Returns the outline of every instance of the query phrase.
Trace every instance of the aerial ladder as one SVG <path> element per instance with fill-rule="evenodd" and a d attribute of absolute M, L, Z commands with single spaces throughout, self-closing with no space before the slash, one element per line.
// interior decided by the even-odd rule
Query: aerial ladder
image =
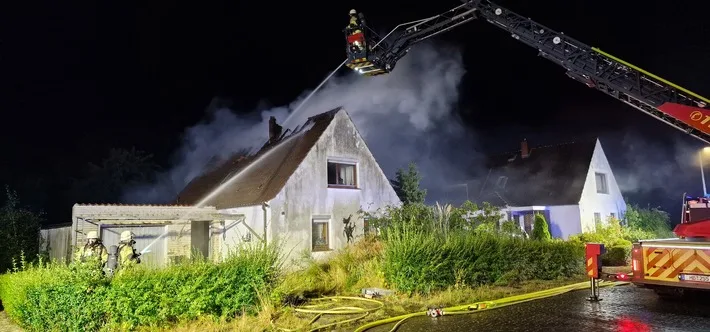
<path fill-rule="evenodd" d="M 398 25 L 382 38 L 366 25 L 362 13 L 351 13 L 351 24 L 345 29 L 346 39 L 347 66 L 364 76 L 376 76 L 390 73 L 398 62 L 415 44 L 478 18 L 482 19 L 506 31 L 515 39 L 538 50 L 538 55 L 564 68 L 568 77 L 600 91 L 710 145 L 710 100 L 599 49 L 592 47 L 487 0 L 462 0 L 462 4 L 438 15 Z M 692 199 L 683 195 L 683 218 L 674 231 L 678 238 L 640 241 L 632 246 L 632 275 L 628 279 L 638 286 L 651 288 L 661 295 L 680 293 L 688 289 L 710 290 L 710 212 L 710 202 L 706 199 Z"/>

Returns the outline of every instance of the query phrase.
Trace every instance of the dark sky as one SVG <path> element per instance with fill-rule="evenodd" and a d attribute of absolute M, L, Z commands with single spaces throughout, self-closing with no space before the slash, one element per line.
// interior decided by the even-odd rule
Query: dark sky
<path fill-rule="evenodd" d="M 234 99 L 234 108 L 248 110 L 265 100 L 276 106 L 292 102 L 303 90 L 312 88 L 345 57 L 342 29 L 347 22 L 347 11 L 353 6 L 367 15 L 368 22 L 385 31 L 399 23 L 433 15 L 459 4 L 458 0 L 414 3 L 410 1 L 306 2 L 218 1 L 200 3 L 167 1 L 78 3 L 62 2 L 24 3 L 4 19 L 0 51 L 0 107 L 3 111 L 1 182 L 13 183 L 28 178 L 42 177 L 54 181 L 74 174 L 89 161 L 97 162 L 113 147 L 135 147 L 154 153 L 162 164 L 174 150 L 184 129 L 203 119 L 205 108 L 215 95 Z M 699 144 L 681 133 L 609 97 L 566 78 L 562 69 L 536 56 L 536 51 L 510 38 L 507 33 L 483 21 L 475 21 L 436 38 L 462 46 L 467 73 L 461 87 L 461 114 L 490 150 L 511 150 L 523 136 L 545 143 L 579 135 L 606 135 L 614 138 L 630 130 L 660 149 L 672 141 Z M 710 96 L 710 24 L 707 18 L 707 5 L 696 2 L 638 1 L 540 1 L 504 0 L 497 3 L 584 42 L 600 48 L 700 94 Z M 47 187 L 49 195 L 61 195 L 54 187 Z"/>

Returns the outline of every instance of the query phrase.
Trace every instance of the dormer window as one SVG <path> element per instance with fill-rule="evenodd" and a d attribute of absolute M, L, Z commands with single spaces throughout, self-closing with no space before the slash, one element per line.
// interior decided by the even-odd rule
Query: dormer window
<path fill-rule="evenodd" d="M 500 176 L 497 181 L 497 182 L 496 186 L 500 188 L 504 188 L 507 182 L 508 178 L 507 176 Z"/>

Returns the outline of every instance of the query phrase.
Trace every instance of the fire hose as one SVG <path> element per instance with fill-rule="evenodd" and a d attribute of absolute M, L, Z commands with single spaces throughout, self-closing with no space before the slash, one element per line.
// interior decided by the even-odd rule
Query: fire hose
<path fill-rule="evenodd" d="M 384 307 L 384 303 L 380 301 L 358 297 L 340 296 L 335 296 L 315 299 L 315 301 L 321 301 L 330 300 L 330 302 L 304 306 L 294 309 L 296 312 L 316 314 L 309 324 L 313 324 L 324 315 L 345 315 L 362 314 L 356 317 L 319 326 L 312 328 L 309 332 L 317 331 L 338 325 L 348 324 L 364 318 L 371 313 Z M 590 288 L 589 282 L 578 283 L 545 290 L 488 301 L 484 301 L 441 309 L 443 315 L 453 315 L 468 314 L 507 306 L 559 295 L 572 291 Z M 396 331 L 408 318 L 430 315 L 430 311 L 422 311 L 379 320 L 358 327 L 354 332 L 361 332 L 384 324 L 395 323 L 390 332 Z M 350 306 L 345 306 L 323 309 L 318 309 L 330 305 L 339 300 L 352 300 L 377 304 L 369 308 L 365 308 Z M 598 287 L 605 287 L 625 285 L 629 282 L 607 281 L 600 281 Z M 272 320 L 272 326 L 279 330 L 287 332 L 297 331 L 275 326 Z"/>
<path fill-rule="evenodd" d="M 507 306 L 535 300 L 560 295 L 572 291 L 585 289 L 590 287 L 590 282 L 580 282 L 580 283 L 519 295 L 513 296 L 491 301 L 485 301 L 469 304 L 451 307 L 442 309 L 444 315 L 451 315 L 468 314 Z M 354 332 L 360 332 L 365 331 L 374 327 L 390 323 L 397 322 L 389 332 L 393 332 L 399 327 L 408 319 L 414 317 L 427 315 L 429 312 L 423 311 L 389 318 L 369 323 L 357 328 Z M 606 287 L 629 284 L 627 282 L 613 282 L 601 281 L 598 287 Z"/>
<path fill-rule="evenodd" d="M 356 317 L 319 326 L 313 328 L 308 332 L 312 332 L 331 327 L 354 322 L 363 318 L 371 313 L 384 307 L 384 303 L 376 300 L 359 297 L 349 296 L 333 296 L 315 299 L 315 301 L 325 301 L 330 300 L 329 302 L 304 306 L 294 309 L 296 312 L 316 314 L 316 315 L 309 323 L 310 326 L 324 315 L 330 314 L 335 315 L 345 315 L 362 314 Z M 317 309 L 329 306 L 339 300 L 348 300 L 361 301 L 375 304 L 377 306 L 366 308 L 351 306 L 345 306 L 323 309 Z M 279 327 L 276 327 L 272 321 L 272 326 L 279 330 L 288 332 L 297 331 Z"/>

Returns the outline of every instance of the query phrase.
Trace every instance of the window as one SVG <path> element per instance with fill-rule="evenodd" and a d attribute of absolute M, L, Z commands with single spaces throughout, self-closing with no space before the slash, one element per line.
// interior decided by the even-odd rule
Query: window
<path fill-rule="evenodd" d="M 507 176 L 500 176 L 498 179 L 497 183 L 497 187 L 502 188 L 504 188 L 507 182 L 508 178 Z"/>
<path fill-rule="evenodd" d="M 312 221 L 312 251 L 326 251 L 330 250 L 329 245 L 329 219 L 315 219 L 315 217 Z"/>
<path fill-rule="evenodd" d="M 608 194 L 608 188 L 606 175 L 602 173 L 595 173 L 596 183 L 597 193 Z"/>
<path fill-rule="evenodd" d="M 356 166 L 353 164 L 349 164 L 332 162 L 328 162 L 327 166 L 328 176 L 328 187 L 355 188 L 357 187 L 356 176 Z"/>
<path fill-rule="evenodd" d="M 594 215 L 594 219 L 596 227 L 600 227 L 601 225 L 601 214 L 597 212 L 595 212 Z"/>

